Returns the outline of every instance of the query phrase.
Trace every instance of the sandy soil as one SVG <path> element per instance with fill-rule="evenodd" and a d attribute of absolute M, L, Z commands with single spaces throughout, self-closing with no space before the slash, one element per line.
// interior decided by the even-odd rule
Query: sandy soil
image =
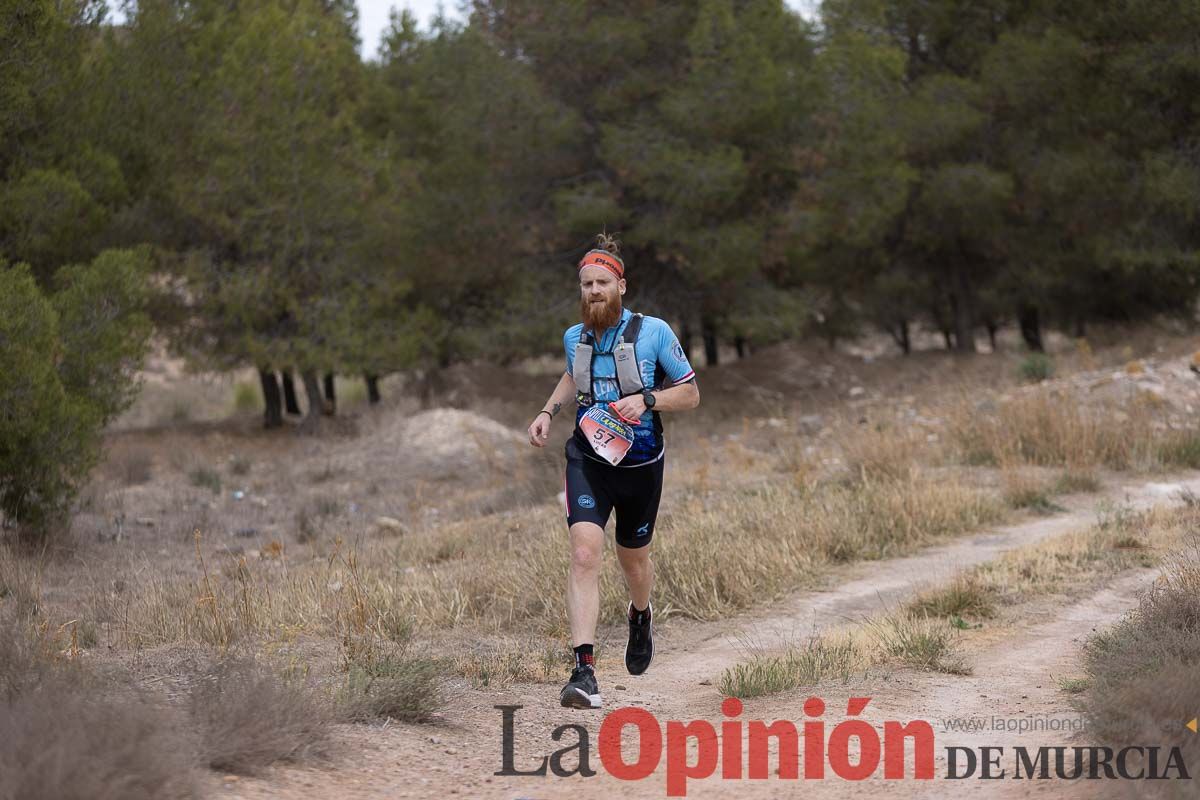
<path fill-rule="evenodd" d="M 219 796 L 249 798 L 382 798 L 458 796 L 496 798 L 610 797 L 662 797 L 666 795 L 665 757 L 652 776 L 637 782 L 620 782 L 602 769 L 597 756 L 598 731 L 605 714 L 625 706 L 644 707 L 661 721 L 705 719 L 719 726 L 724 717 L 716 684 L 721 671 L 745 657 L 748 645 L 770 646 L 890 609 L 931 582 L 1009 550 L 1093 524 L 1102 498 L 1141 507 L 1173 502 L 1180 489 L 1200 490 L 1200 478 L 1142 483 L 1095 495 L 1063 498 L 1067 513 L 988 531 L 905 558 L 852 565 L 833 573 L 825 590 L 805 592 L 718 624 L 676 623 L 658 630 L 656 663 L 645 676 L 630 677 L 616 664 L 601 663 L 599 673 L 606 711 L 594 713 L 562 709 L 557 703 L 557 685 L 520 685 L 490 690 L 464 690 L 436 725 L 344 726 L 338 734 L 343 754 L 326 768 L 277 768 L 258 779 L 212 780 Z M 1086 732 L 986 730 L 972 733 L 944 729 L 944 720 L 952 718 L 1038 718 L 1080 722 L 1056 679 L 1078 674 L 1077 657 L 1083 637 L 1115 621 L 1135 605 L 1137 592 L 1153 581 L 1156 571 L 1142 568 L 1120 574 L 1082 600 L 1042 600 L 1023 627 L 998 627 L 970 639 L 967 646 L 974 669 L 970 677 L 903 671 L 864 675 L 850 685 L 822 687 L 827 732 L 842 719 L 848 696 L 873 698 L 862 717 L 878 727 L 885 720 L 927 720 L 935 727 L 938 777 L 945 774 L 944 747 L 1086 744 Z M 942 797 L 964 792 L 987 797 L 1095 796 L 1096 786 L 1063 785 L 1062 781 L 870 781 L 868 786 L 832 777 L 796 785 L 773 776 L 767 780 L 724 780 L 714 777 L 688 782 L 688 797 L 779 797 L 801 791 L 808 796 Z M 551 741 L 551 730 L 565 723 L 582 724 L 589 732 L 595 778 L 511 777 L 494 775 L 501 767 L 501 713 L 495 705 L 523 705 L 516 715 L 516 766 L 525 770 L 575 738 L 569 733 L 562 744 Z M 747 700 L 741 719 L 803 721 L 806 692 Z M 632 762 L 631 736 L 626 736 L 624 753 Z"/>

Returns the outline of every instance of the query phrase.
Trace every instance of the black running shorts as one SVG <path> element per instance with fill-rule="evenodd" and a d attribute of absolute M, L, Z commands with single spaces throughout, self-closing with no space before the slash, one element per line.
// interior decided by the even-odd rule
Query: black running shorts
<path fill-rule="evenodd" d="M 649 544 L 653 535 L 662 490 L 665 456 L 654 463 L 633 467 L 611 466 L 583 455 L 573 436 L 566 444 L 566 474 L 565 485 L 568 526 L 580 522 L 592 522 L 602 528 L 606 527 L 611 511 L 616 510 L 616 543 L 627 548 L 639 548 Z"/>

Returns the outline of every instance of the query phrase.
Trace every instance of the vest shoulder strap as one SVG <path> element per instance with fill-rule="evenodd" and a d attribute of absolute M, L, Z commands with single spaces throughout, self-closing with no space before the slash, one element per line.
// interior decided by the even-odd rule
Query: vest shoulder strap
<path fill-rule="evenodd" d="M 636 344 L 643 318 L 642 313 L 634 313 L 622 334 L 622 340 L 632 344 Z"/>

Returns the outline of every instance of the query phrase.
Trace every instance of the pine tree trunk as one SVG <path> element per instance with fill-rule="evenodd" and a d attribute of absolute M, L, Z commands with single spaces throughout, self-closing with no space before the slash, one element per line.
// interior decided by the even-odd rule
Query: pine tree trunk
<path fill-rule="evenodd" d="M 911 344 L 909 324 L 907 320 L 902 320 L 890 331 L 893 338 L 902 351 L 905 356 L 911 354 Z"/>
<path fill-rule="evenodd" d="M 737 336 L 735 339 L 735 345 L 737 356 L 739 360 L 743 359 L 749 356 L 750 352 L 749 344 L 745 337 L 741 336 Z"/>
<path fill-rule="evenodd" d="M 985 326 L 988 334 L 990 350 L 994 353 L 996 350 L 996 337 L 998 330 L 998 326 L 994 320 L 988 319 L 985 322 Z"/>
<path fill-rule="evenodd" d="M 284 403 L 286 413 L 292 415 L 300 415 L 301 411 L 298 402 L 294 378 L 292 371 L 290 369 L 281 371 L 281 377 L 283 389 Z"/>
<path fill-rule="evenodd" d="M 323 404 L 320 381 L 315 370 L 308 369 L 301 372 L 301 376 L 304 384 L 308 406 L 307 414 L 301 424 L 302 429 L 308 432 L 313 432 L 318 428 L 322 414 Z"/>
<path fill-rule="evenodd" d="M 326 373 L 323 380 L 324 394 L 324 403 L 322 407 L 322 413 L 327 416 L 333 416 L 336 412 L 336 399 L 334 377 L 334 373 Z"/>
<path fill-rule="evenodd" d="M 691 326 L 688 322 L 684 322 L 681 327 L 681 331 L 680 342 L 686 356 L 690 362 L 691 356 L 691 348 L 693 344 L 693 332 Z"/>
<path fill-rule="evenodd" d="M 702 328 L 701 333 L 703 341 L 706 363 L 707 366 L 716 366 L 719 362 L 719 355 L 717 335 L 715 327 L 711 321 L 702 321 Z"/>
<path fill-rule="evenodd" d="M 1036 352 L 1045 352 L 1040 327 L 1039 309 L 1035 306 L 1022 304 L 1017 310 L 1017 315 L 1022 337 L 1029 350 Z"/>
<path fill-rule="evenodd" d="M 953 291 L 951 295 L 954 319 L 955 347 L 956 352 L 963 353 L 975 353 L 973 297 L 967 271 L 962 265 L 957 265 L 954 270 L 953 278 L 954 282 Z"/>
<path fill-rule="evenodd" d="M 281 427 L 283 423 L 281 397 L 279 385 L 274 371 L 261 367 L 259 369 L 261 386 L 264 400 L 264 428 L 268 429 Z"/>
<path fill-rule="evenodd" d="M 945 348 L 949 351 L 954 350 L 954 339 L 950 320 L 953 315 L 953 295 L 943 295 L 945 303 L 940 299 L 934 301 L 930 306 L 928 312 L 933 323 L 944 339 Z M 948 302 L 951 312 L 949 316 L 945 313 Z"/>
<path fill-rule="evenodd" d="M 374 405 L 381 402 L 381 396 L 379 388 L 379 376 L 365 372 L 364 379 L 367 387 L 369 404 Z"/>

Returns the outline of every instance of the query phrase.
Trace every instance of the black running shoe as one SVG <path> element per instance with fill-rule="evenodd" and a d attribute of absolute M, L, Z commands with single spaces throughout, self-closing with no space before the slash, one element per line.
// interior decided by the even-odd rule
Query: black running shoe
<path fill-rule="evenodd" d="M 600 693 L 592 666 L 585 665 L 575 668 L 572 672 L 570 680 L 563 688 L 560 697 L 561 705 L 565 707 L 591 709 L 600 708 L 602 702 Z"/>
<path fill-rule="evenodd" d="M 635 614 L 631 602 L 628 609 L 629 619 L 629 636 L 625 654 L 625 661 L 627 669 L 631 675 L 639 675 L 645 672 L 651 664 L 654 650 L 653 643 L 652 610 L 652 604 L 649 604 L 646 610 Z"/>

